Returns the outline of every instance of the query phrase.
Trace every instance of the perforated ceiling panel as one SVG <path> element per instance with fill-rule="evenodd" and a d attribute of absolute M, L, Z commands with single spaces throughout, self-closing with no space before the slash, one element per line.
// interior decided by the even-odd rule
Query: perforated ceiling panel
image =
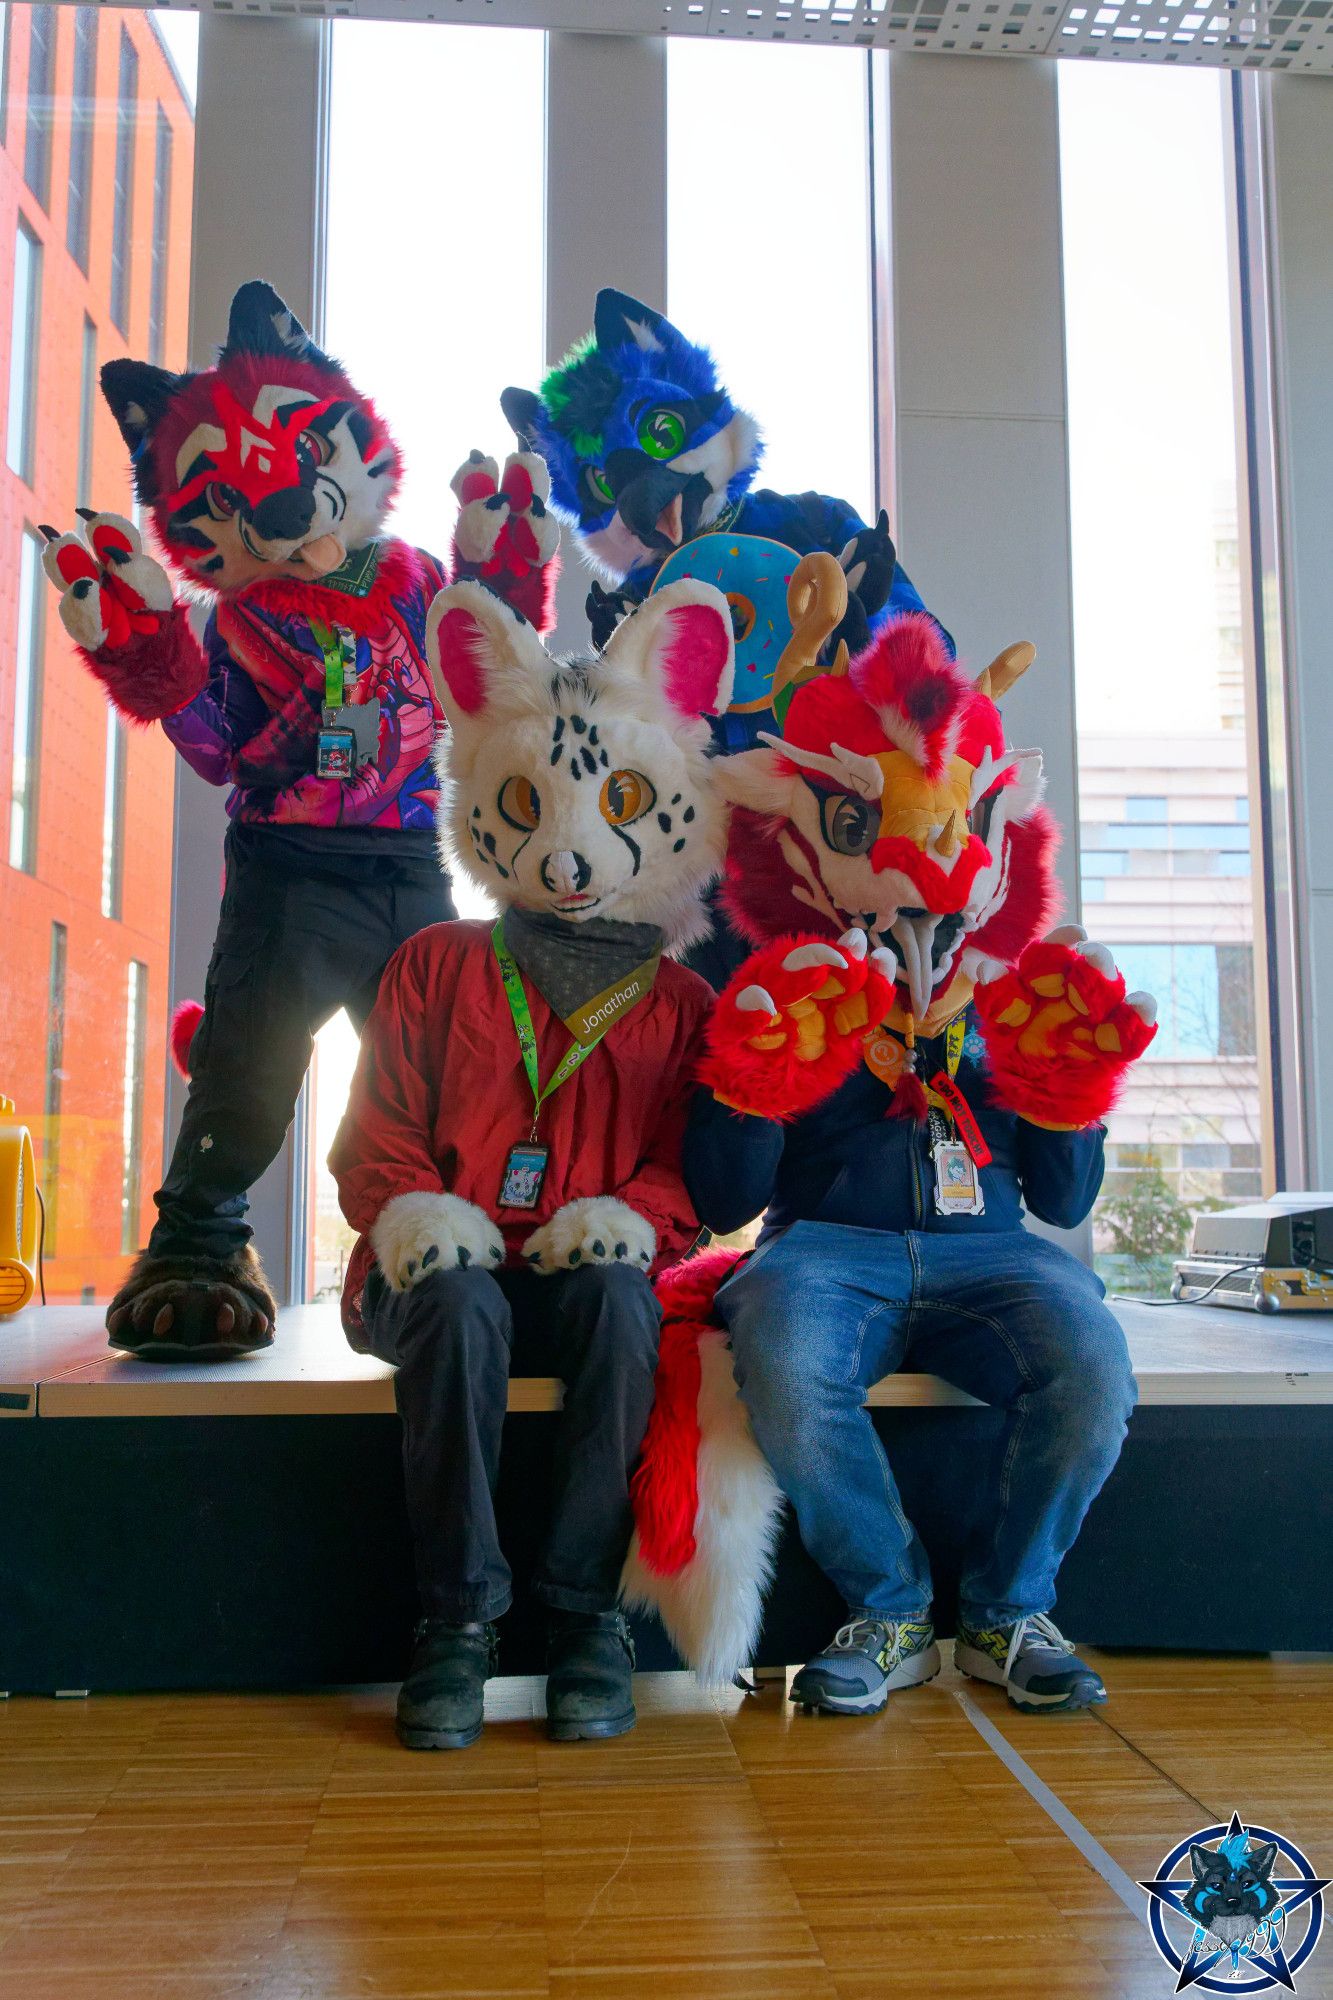
<path fill-rule="evenodd" d="M 999 56 L 1015 55 L 1277 69 L 1333 75 L 1333 0 L 1273 0 L 1270 5 L 1236 4 L 1212 10 L 1181 0 L 1085 0 L 859 0 L 853 5 L 834 0 L 201 0 L 219 13 L 352 16 L 643 34 L 659 33 Z"/>

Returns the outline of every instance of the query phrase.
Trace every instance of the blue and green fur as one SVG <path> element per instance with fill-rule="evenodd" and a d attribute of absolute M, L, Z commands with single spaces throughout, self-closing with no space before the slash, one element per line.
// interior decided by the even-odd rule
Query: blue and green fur
<path fill-rule="evenodd" d="M 849 578 L 848 616 L 836 635 L 855 653 L 890 613 L 925 608 L 897 560 L 885 513 L 871 526 L 844 500 L 812 492 L 792 496 L 753 487 L 763 451 L 759 425 L 732 401 L 708 349 L 687 340 L 662 314 L 611 288 L 597 295 L 593 329 L 549 372 L 537 392 L 512 387 L 502 393 L 502 408 L 524 448 L 540 451 L 551 469 L 552 502 L 610 588 L 594 583 L 587 604 L 595 642 L 600 646 L 626 611 L 648 594 L 659 568 L 675 548 L 719 528 L 784 544 L 802 555 L 821 549 L 838 556 Z"/>

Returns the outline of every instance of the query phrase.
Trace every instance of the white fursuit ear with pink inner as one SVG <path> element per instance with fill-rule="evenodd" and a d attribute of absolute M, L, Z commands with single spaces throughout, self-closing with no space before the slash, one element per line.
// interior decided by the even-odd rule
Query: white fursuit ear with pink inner
<path fill-rule="evenodd" d="M 681 579 L 651 594 L 615 631 L 605 650 L 605 662 L 619 673 L 633 674 L 655 689 L 665 708 L 686 722 L 727 709 L 731 699 L 734 670 L 734 642 L 730 610 L 726 598 L 714 586 L 692 579 Z"/>
<path fill-rule="evenodd" d="M 721 1331 L 708 1330 L 700 1338 L 701 1383 L 697 1407 L 701 1437 L 697 1476 L 699 1500 L 695 1526 L 696 1554 L 683 1570 L 668 1577 L 647 1570 L 640 1559 L 636 1532 L 621 1577 L 621 1598 L 629 1610 L 655 1610 L 679 1655 L 707 1685 L 728 1685 L 752 1660 L 761 1625 L 764 1597 L 771 1578 L 784 1500 L 751 1432 L 748 1417 L 736 1389 L 729 1348 Z"/>
<path fill-rule="evenodd" d="M 497 710 L 511 716 L 526 709 L 539 713 L 541 693 L 553 664 L 534 628 L 480 584 L 466 580 L 441 590 L 431 604 L 426 623 L 426 650 L 436 695 L 456 736 L 466 741 Z"/>

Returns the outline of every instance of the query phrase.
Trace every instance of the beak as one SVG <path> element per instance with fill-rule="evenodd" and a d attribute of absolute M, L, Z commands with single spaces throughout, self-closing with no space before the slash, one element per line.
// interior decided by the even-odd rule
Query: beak
<path fill-rule="evenodd" d="M 933 971 L 932 954 L 933 942 L 940 918 L 931 912 L 912 917 L 900 913 L 890 928 L 890 933 L 899 947 L 903 961 L 902 978 L 907 986 L 912 1014 L 921 1018 L 928 1012 L 933 989 Z"/>
<path fill-rule="evenodd" d="M 678 492 L 661 512 L 655 524 L 657 532 L 662 535 L 675 547 L 679 546 L 683 538 L 683 492 Z"/>

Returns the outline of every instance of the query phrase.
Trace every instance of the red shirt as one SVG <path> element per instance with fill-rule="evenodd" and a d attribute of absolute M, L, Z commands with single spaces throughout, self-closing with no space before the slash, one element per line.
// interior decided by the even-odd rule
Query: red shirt
<path fill-rule="evenodd" d="M 403 1193 L 448 1191 L 481 1207 L 502 1230 L 511 1267 L 530 1233 L 572 1199 L 613 1195 L 642 1215 L 657 1232 L 657 1269 L 681 1257 L 700 1230 L 679 1168 L 683 1131 L 713 993 L 699 976 L 664 958 L 650 993 L 610 1030 L 542 1108 L 538 1136 L 550 1151 L 538 1206 L 531 1211 L 501 1210 L 497 1204 L 509 1151 L 532 1132 L 532 1096 L 486 923 L 461 921 L 429 927 L 404 944 L 385 969 L 378 999 L 364 1030 L 348 1106 L 329 1156 L 344 1216 L 362 1234 L 349 1263 L 343 1293 L 343 1322 L 356 1342 L 360 1294 L 374 1257 L 367 1233 L 390 1200 Z M 570 1046 L 570 1033 L 529 981 L 525 981 L 543 1086 Z"/>

